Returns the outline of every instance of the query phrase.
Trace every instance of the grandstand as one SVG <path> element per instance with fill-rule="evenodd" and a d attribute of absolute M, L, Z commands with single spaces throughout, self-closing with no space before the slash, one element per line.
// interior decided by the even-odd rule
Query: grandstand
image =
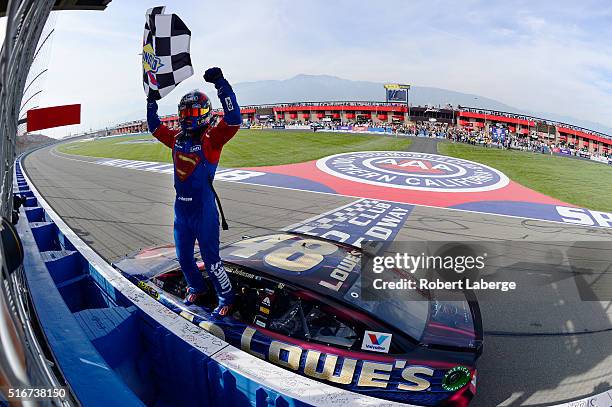
<path fill-rule="evenodd" d="M 323 123 L 340 125 L 347 124 L 372 124 L 378 126 L 390 126 L 397 127 L 421 122 L 441 123 L 469 132 L 483 132 L 487 135 L 493 127 L 504 127 L 510 136 L 517 138 L 523 137 L 542 143 L 584 151 L 585 153 L 607 155 L 612 153 L 612 136 L 569 124 L 526 115 L 469 107 L 457 107 L 447 106 L 443 108 L 424 106 L 408 106 L 404 103 L 364 101 L 331 101 L 329 102 L 302 102 L 247 106 L 241 108 L 243 122 L 250 124 L 265 123 L 304 124 Z M 126 134 L 146 131 L 146 122 L 144 119 L 118 125 L 113 131 L 114 134 Z M 178 127 L 178 117 L 174 115 L 162 117 L 162 121 L 170 127 Z M 215 111 L 219 116 L 222 111 Z"/>

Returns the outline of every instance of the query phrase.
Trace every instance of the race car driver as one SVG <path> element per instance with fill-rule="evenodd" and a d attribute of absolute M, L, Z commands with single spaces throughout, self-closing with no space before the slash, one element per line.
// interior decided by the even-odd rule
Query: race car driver
<path fill-rule="evenodd" d="M 204 93 L 197 90 L 188 93 L 181 98 L 178 108 L 180 130 L 172 130 L 160 122 L 157 112 L 158 108 L 156 100 L 147 100 L 147 119 L 149 131 L 161 142 L 172 149 L 174 168 L 174 184 L 176 195 L 174 206 L 174 237 L 178 259 L 188 285 L 187 293 L 184 302 L 188 305 L 201 301 L 207 290 L 205 282 L 197 267 L 194 257 L 194 246 L 197 239 L 209 277 L 212 282 L 218 298 L 218 305 L 212 313 L 216 316 L 224 316 L 229 313 L 234 299 L 234 292 L 219 255 L 219 217 L 215 201 L 216 194 L 212 184 L 223 147 L 238 131 L 241 120 L 240 110 L 233 90 L 219 67 L 207 69 L 204 75 L 204 81 L 214 84 L 224 111 L 224 117 L 215 124 L 210 100 Z"/>

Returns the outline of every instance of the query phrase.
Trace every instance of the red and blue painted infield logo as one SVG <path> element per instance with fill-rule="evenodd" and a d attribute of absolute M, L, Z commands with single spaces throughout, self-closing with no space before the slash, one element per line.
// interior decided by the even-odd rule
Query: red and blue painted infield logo
<path fill-rule="evenodd" d="M 379 202 L 383 201 L 410 205 L 421 205 L 560 222 L 568 224 L 612 228 L 612 213 L 579 208 L 537 192 L 511 181 L 502 173 L 490 167 L 474 162 L 439 155 L 409 152 L 378 151 L 345 153 L 303 163 L 263 167 L 218 170 L 215 180 L 266 186 L 319 193 L 334 194 L 357 197 Z M 173 174 L 173 164 L 115 159 L 99 159 L 95 164 L 167 174 Z M 324 219 L 313 221 L 300 227 L 312 229 L 308 233 L 329 234 L 338 234 L 340 241 L 353 240 L 363 232 L 344 235 L 346 228 L 338 231 L 336 225 L 348 223 L 340 216 L 331 223 Z"/>
<path fill-rule="evenodd" d="M 501 172 L 485 165 L 465 160 L 434 154 L 399 151 L 371 151 L 339 154 L 323 158 L 317 161 L 317 168 L 326 173 L 336 177 L 355 182 L 383 187 L 435 192 L 479 192 L 496 190 L 504 187 L 509 183 L 509 179 Z"/>

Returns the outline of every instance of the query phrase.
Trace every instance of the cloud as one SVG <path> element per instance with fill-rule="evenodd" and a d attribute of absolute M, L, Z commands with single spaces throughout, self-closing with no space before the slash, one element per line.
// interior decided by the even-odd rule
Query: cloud
<path fill-rule="evenodd" d="M 176 2 L 166 9 L 180 15 L 192 30 L 192 58 L 197 73 L 161 102 L 161 112 L 172 113 L 182 92 L 199 87 L 210 93 L 215 91 L 202 83 L 201 74 L 206 66 L 221 66 L 232 82 L 288 78 L 300 73 L 333 75 L 353 80 L 397 81 L 444 88 L 482 95 L 525 109 L 579 117 L 612 126 L 612 58 L 611 29 L 612 5 L 604 1 L 488 1 L 468 0 L 458 3 L 450 1 L 387 1 L 384 5 L 363 1 L 313 1 L 298 4 L 281 0 L 241 1 L 212 4 L 205 2 Z M 50 104 L 83 103 L 83 128 L 108 126 L 121 121 L 144 117 L 144 96 L 140 79 L 140 45 L 145 10 L 158 3 L 147 1 L 111 2 L 106 12 L 61 12 L 57 24 L 46 89 L 42 102 Z"/>

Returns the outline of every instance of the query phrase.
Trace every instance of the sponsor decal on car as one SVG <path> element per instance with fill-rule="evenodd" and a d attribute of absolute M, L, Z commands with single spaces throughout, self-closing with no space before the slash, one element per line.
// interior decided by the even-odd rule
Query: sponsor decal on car
<path fill-rule="evenodd" d="M 352 385 L 358 388 L 374 388 L 415 392 L 425 391 L 431 387 L 431 382 L 427 379 L 434 376 L 435 370 L 427 366 L 407 365 L 407 360 L 391 360 L 387 362 L 349 358 L 313 349 L 305 349 L 298 345 L 274 340 L 265 345 L 265 350 L 258 349 L 254 350 L 252 346 L 258 342 L 261 346 L 262 333 L 251 327 L 245 327 L 240 339 L 241 349 L 257 357 L 291 370 L 297 371 L 315 379 L 327 381 L 333 384 Z M 369 331 L 365 331 L 377 335 L 376 342 L 386 344 L 391 342 L 391 334 Z"/>
<path fill-rule="evenodd" d="M 471 376 L 471 371 L 467 367 L 461 366 L 456 366 L 445 373 L 442 384 L 442 389 L 449 391 L 456 391 L 460 389 L 470 382 Z"/>
<path fill-rule="evenodd" d="M 139 281 L 137 285 L 138 287 L 150 296 L 157 300 L 159 300 L 159 292 L 155 289 L 143 281 Z"/>
<path fill-rule="evenodd" d="M 364 336 L 362 344 L 361 349 L 371 351 L 384 353 L 388 353 L 390 348 L 392 338 L 392 334 L 366 330 Z"/>
<path fill-rule="evenodd" d="M 427 390 L 443 379 L 445 369 L 424 365 L 422 361 L 414 362 L 387 356 L 385 360 L 368 358 L 362 351 L 355 351 L 354 357 L 337 354 L 327 346 L 320 348 L 309 346 L 305 348 L 299 342 L 290 339 L 286 340 L 271 338 L 267 330 L 267 317 L 260 315 L 255 316 L 254 325 L 245 325 L 234 320 L 228 323 L 225 319 L 210 319 L 205 316 L 193 313 L 179 306 L 175 312 L 195 325 L 257 357 L 279 366 L 333 385 L 341 385 L 353 390 L 388 391 L 397 401 L 409 401 L 417 394 L 429 394 Z M 362 350 L 388 353 L 392 339 L 392 334 L 384 332 L 366 331 L 364 341 L 369 345 Z M 438 385 L 434 386 L 444 392 L 438 394 L 441 399 L 445 397 L 443 393 L 450 391 Z M 158 300 L 168 305 L 163 293 L 159 293 Z M 146 291 L 151 292 L 152 287 L 142 281 L 141 287 L 149 287 Z M 274 297 L 269 297 L 271 304 L 274 304 Z M 450 383 L 456 384 L 455 375 Z"/>

